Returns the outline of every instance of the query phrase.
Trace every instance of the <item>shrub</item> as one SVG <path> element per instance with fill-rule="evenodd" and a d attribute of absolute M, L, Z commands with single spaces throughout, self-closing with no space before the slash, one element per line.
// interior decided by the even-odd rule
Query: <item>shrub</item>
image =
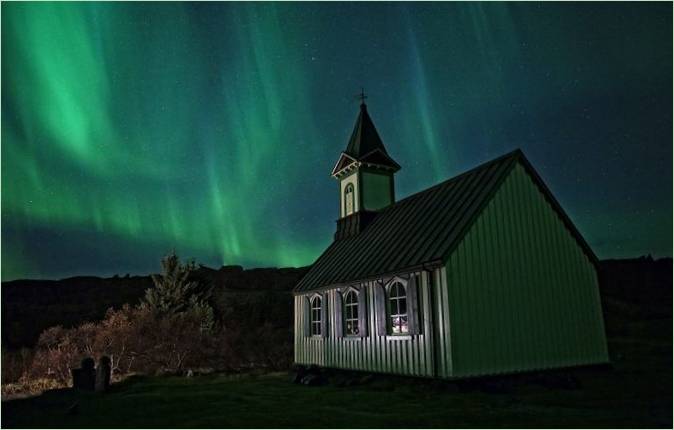
<path fill-rule="evenodd" d="M 155 372 L 159 371 L 173 373 L 182 371 L 188 366 L 199 365 L 211 349 L 212 340 L 211 332 L 202 329 L 203 316 L 196 312 L 184 312 L 157 317 L 147 309 L 141 308 L 136 311 L 135 318 L 132 322 L 133 330 L 129 345 L 129 358 L 135 361 L 134 370 L 146 372 Z"/>
<path fill-rule="evenodd" d="M 32 363 L 27 376 L 31 379 L 39 379 L 43 378 L 52 379 L 65 386 L 70 380 L 70 369 L 78 365 L 83 353 L 78 347 L 75 334 L 76 330 L 70 329 L 65 329 L 59 325 L 45 330 L 40 336 L 38 340 L 36 352 L 33 358 Z"/>
<path fill-rule="evenodd" d="M 173 373 L 180 372 L 189 367 L 200 367 L 206 364 L 211 365 L 220 360 L 214 360 L 223 349 L 222 329 L 205 330 L 203 326 L 203 314 L 193 311 L 158 316 L 146 307 L 131 307 L 127 305 L 119 310 L 108 310 L 105 319 L 97 324 L 87 323 L 72 329 L 65 329 L 59 326 L 48 329 L 40 336 L 35 354 L 26 376 L 32 379 L 46 378 L 56 381 L 63 387 L 69 383 L 72 368 L 79 367 L 82 358 L 108 356 L 111 360 L 112 375 L 118 377 L 133 372 L 142 372 L 149 373 L 164 372 Z"/>
<path fill-rule="evenodd" d="M 34 354 L 33 350 L 24 347 L 18 350 L 10 351 L 3 349 L 2 352 L 2 383 L 3 385 L 17 382 L 22 376 L 27 373 L 31 365 L 32 359 Z"/>

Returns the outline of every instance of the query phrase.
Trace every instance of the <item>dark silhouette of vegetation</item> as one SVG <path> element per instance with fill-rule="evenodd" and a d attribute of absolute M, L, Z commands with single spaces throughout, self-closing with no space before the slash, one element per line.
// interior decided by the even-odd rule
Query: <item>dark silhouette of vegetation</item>
<path fill-rule="evenodd" d="M 214 316 L 213 309 L 208 302 L 211 297 L 211 290 L 203 288 L 198 280 L 190 280 L 190 276 L 196 271 L 196 264 L 192 261 L 182 264 L 178 256 L 173 252 L 162 259 L 161 264 L 163 271 L 162 275 L 151 275 L 155 287 L 147 289 L 140 306 L 148 310 L 158 318 L 165 318 L 171 320 L 178 320 L 190 315 L 201 321 L 201 329 L 205 331 L 212 330 L 214 326 Z"/>

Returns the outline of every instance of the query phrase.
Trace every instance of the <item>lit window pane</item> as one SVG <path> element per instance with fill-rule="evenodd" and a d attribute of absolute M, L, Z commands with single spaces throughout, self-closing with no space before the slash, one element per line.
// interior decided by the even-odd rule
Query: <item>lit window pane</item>
<path fill-rule="evenodd" d="M 409 330 L 408 325 L 408 320 L 407 316 L 402 316 L 404 317 L 400 317 L 400 324 L 401 324 L 400 328 L 400 332 L 403 333 L 408 333 Z"/>
<path fill-rule="evenodd" d="M 399 317 L 392 317 L 391 321 L 392 331 L 395 334 L 400 333 Z"/>

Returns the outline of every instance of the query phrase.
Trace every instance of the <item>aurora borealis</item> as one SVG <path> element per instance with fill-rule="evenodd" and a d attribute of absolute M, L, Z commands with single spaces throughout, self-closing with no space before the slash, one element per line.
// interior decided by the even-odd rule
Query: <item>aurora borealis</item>
<path fill-rule="evenodd" d="M 359 108 L 355 96 L 363 86 L 368 94 L 368 108 L 388 151 L 403 167 L 395 178 L 398 199 L 520 146 L 600 258 L 672 255 L 672 3 L 177 3 L 2 3 L 2 279 L 60 277 L 81 274 L 141 274 L 156 271 L 160 257 L 171 249 L 204 265 L 295 266 L 310 264 L 331 241 L 338 212 L 337 185 L 328 174 L 346 144 Z"/>

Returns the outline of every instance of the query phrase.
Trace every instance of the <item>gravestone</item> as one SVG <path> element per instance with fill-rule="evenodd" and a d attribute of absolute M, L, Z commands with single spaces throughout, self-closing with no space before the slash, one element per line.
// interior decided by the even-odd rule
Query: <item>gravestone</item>
<path fill-rule="evenodd" d="M 73 388 L 82 390 L 93 391 L 95 388 L 96 378 L 95 363 L 93 359 L 89 357 L 86 358 L 81 361 L 81 368 L 77 369 L 71 369 L 73 380 Z"/>
<path fill-rule="evenodd" d="M 96 375 L 95 392 L 104 392 L 108 390 L 110 384 L 111 372 L 111 363 L 110 358 L 106 356 L 102 356 L 99 360 L 99 363 L 96 369 Z"/>

